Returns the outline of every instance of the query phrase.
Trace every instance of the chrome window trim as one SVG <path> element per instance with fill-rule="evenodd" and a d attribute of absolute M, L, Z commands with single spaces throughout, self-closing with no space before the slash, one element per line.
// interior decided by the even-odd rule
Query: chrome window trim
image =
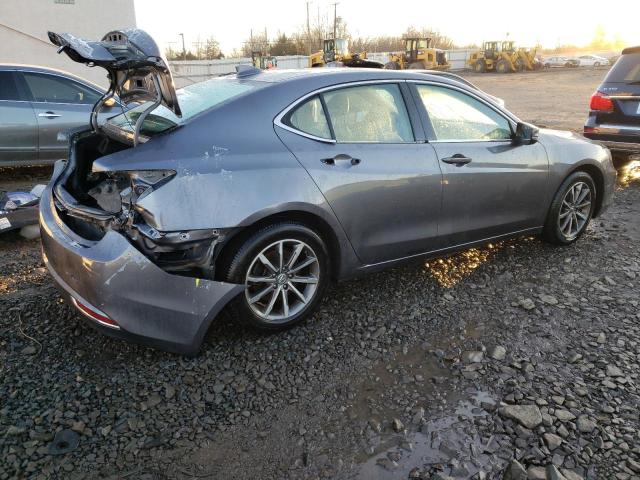
<path fill-rule="evenodd" d="M 465 89 L 457 86 L 429 80 L 421 80 L 409 79 L 406 83 L 429 85 L 447 88 L 459 91 L 472 97 L 491 109 L 497 113 L 509 123 L 512 129 L 512 133 L 515 132 L 517 125 L 520 121 L 516 116 L 478 95 L 471 89 Z M 471 139 L 449 140 L 429 139 L 427 143 L 466 143 L 489 142 L 496 142 L 503 143 L 512 142 L 512 139 Z"/>
<path fill-rule="evenodd" d="M 329 139 L 315 136 L 289 126 L 283 122 L 283 118 L 292 110 L 312 97 L 329 91 L 364 85 L 377 84 L 397 84 L 406 83 L 406 79 L 384 79 L 380 80 L 365 80 L 342 83 L 320 88 L 308 93 L 294 101 L 282 110 L 274 119 L 274 125 L 301 136 L 325 143 L 336 144 L 367 144 L 394 145 L 421 144 L 426 142 L 415 140 L 415 135 L 413 130 L 414 140 L 409 142 L 390 142 L 368 141 L 339 142 L 334 138 Z M 411 120 L 406 103 L 405 107 L 410 124 Z"/>

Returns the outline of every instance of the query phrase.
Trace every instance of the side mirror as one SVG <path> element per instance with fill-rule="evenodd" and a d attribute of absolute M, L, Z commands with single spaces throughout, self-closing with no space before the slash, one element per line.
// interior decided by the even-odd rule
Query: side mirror
<path fill-rule="evenodd" d="M 538 139 L 539 129 L 533 125 L 523 122 L 518 122 L 514 136 L 514 143 L 520 145 L 527 145 L 536 143 Z"/>

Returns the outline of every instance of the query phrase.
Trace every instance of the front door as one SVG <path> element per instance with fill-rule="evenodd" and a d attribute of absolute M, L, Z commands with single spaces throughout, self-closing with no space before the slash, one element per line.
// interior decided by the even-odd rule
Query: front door
<path fill-rule="evenodd" d="M 513 142 L 513 122 L 497 109 L 477 97 L 462 90 L 433 84 L 414 84 L 416 97 L 427 119 L 429 141 L 436 151 L 443 174 L 443 211 L 439 231 L 450 245 L 458 245 L 543 226 L 547 207 L 544 200 L 547 196 L 548 180 L 548 161 L 545 149 L 541 144 L 518 145 Z"/>
<path fill-rule="evenodd" d="M 438 224 L 441 205 L 441 172 L 433 149 L 422 142 L 416 141 L 400 85 L 395 83 L 382 83 L 339 88 L 319 94 L 301 103 L 283 117 L 277 130 L 279 136 L 307 170 L 324 195 L 344 229 L 360 259 L 367 264 L 373 264 L 417 254 L 437 248 Z"/>

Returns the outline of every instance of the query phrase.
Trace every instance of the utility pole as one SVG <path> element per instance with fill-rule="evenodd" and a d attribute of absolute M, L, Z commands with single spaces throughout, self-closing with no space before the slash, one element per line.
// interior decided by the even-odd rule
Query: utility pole
<path fill-rule="evenodd" d="M 333 3 L 334 9 L 334 16 L 333 33 L 333 37 L 335 43 L 337 32 L 337 8 L 338 2 L 334 2 L 336 3 Z"/>
<path fill-rule="evenodd" d="M 181 33 L 178 35 L 182 37 L 183 55 L 183 61 L 186 60 L 186 51 L 185 44 L 184 35 L 185 34 Z"/>
<path fill-rule="evenodd" d="M 311 55 L 311 51 L 310 30 L 309 10 L 309 6 L 310 2 L 308 0 L 306 3 L 306 9 L 307 37 L 307 45 L 308 55 Z"/>

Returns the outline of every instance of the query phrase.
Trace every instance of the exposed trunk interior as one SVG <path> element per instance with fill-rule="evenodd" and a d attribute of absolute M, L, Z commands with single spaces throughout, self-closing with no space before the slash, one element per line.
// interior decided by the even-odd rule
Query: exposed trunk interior
<path fill-rule="evenodd" d="M 166 271 L 202 278 L 214 278 L 213 261 L 215 249 L 225 238 L 223 232 L 211 229 L 173 232 L 161 232 L 152 227 L 153 221 L 136 204 L 137 200 L 170 180 L 176 172 L 163 170 L 92 172 L 92 166 L 97 158 L 133 147 L 118 142 L 102 134 L 93 132 L 83 132 L 72 136 L 69 162 L 54 187 L 54 195 L 59 216 L 70 229 L 82 238 L 91 241 L 98 241 L 110 230 L 118 231 L 151 260 Z"/>

